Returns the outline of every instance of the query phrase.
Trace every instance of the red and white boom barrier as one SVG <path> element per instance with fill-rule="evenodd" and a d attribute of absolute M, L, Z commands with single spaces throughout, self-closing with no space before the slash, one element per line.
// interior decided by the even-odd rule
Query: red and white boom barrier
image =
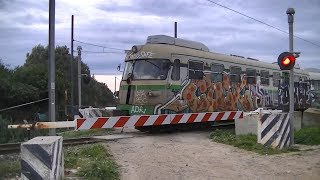
<path fill-rule="evenodd" d="M 176 124 L 191 123 L 202 122 L 215 121 L 228 120 L 239 119 L 243 118 L 243 111 L 227 111 L 225 112 L 218 112 L 196 113 L 174 114 L 148 115 L 137 115 L 129 116 L 107 117 L 85 118 L 80 118 L 76 119 L 76 129 L 84 130 L 85 129 L 106 128 L 125 127 L 130 128 L 134 127 L 147 126 L 153 126 L 171 124 Z"/>
<path fill-rule="evenodd" d="M 73 121 L 44 122 L 38 122 L 34 124 L 8 125 L 8 128 L 31 128 L 38 129 L 61 128 L 73 128 L 81 130 L 101 128 L 111 128 L 122 127 L 131 128 L 143 126 L 154 126 L 170 124 L 196 123 L 215 121 L 219 121 L 239 119 L 243 119 L 243 111 L 225 111 L 221 112 L 213 112 L 195 113 L 173 114 L 147 115 L 120 116 L 112 117 L 103 117 L 81 118 L 77 118 Z"/>

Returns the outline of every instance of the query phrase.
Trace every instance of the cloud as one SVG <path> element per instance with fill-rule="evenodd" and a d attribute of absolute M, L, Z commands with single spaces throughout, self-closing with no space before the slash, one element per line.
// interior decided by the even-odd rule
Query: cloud
<path fill-rule="evenodd" d="M 288 35 L 269 27 L 204 0 L 177 0 L 173 1 L 169 0 L 147 0 L 112 0 L 108 1 L 98 0 L 81 0 L 77 1 L 59 0 L 56 4 L 56 45 L 65 45 L 70 46 L 70 27 L 71 15 L 75 14 L 75 39 L 108 47 L 114 47 L 122 49 L 129 49 L 136 44 L 144 44 L 148 35 L 158 34 L 173 35 L 173 22 L 178 21 L 178 37 L 201 42 L 207 45 L 211 51 L 226 54 L 235 54 L 259 59 L 269 62 L 274 62 L 279 54 L 288 49 Z M 0 56 L 6 64 L 20 65 L 24 63 L 26 53 L 31 51 L 32 47 L 38 44 L 48 44 L 48 1 L 29 0 L 25 1 L 20 0 L 10 1 L 0 1 L 0 52 Z M 320 44 L 320 22 L 316 20 L 320 13 L 320 1 L 316 0 L 304 1 L 297 0 L 287 1 L 269 0 L 271 1 L 260 0 L 247 2 L 239 0 L 229 1 L 215 0 L 215 1 L 286 31 L 288 30 L 287 16 L 285 12 L 288 7 L 294 7 L 296 11 L 294 29 L 296 35 Z M 124 54 L 95 54 L 83 53 L 83 60 L 90 66 L 92 73 L 111 74 L 118 73 L 115 68 L 124 58 Z M 302 67 L 320 67 L 317 53 L 320 48 L 295 38 L 294 49 L 301 52 L 301 56 L 298 60 Z M 82 46 L 83 50 L 101 52 L 103 49 L 75 42 L 75 50 L 78 45 Z M 105 51 L 115 51 L 105 49 Z"/>

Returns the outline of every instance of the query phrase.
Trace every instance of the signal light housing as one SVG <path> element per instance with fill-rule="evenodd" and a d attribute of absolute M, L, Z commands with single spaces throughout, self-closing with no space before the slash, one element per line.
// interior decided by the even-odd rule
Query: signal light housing
<path fill-rule="evenodd" d="M 294 55 L 292 53 L 286 52 L 284 52 L 280 54 L 278 58 L 278 64 L 281 70 L 290 70 L 294 67 L 296 59 Z"/>

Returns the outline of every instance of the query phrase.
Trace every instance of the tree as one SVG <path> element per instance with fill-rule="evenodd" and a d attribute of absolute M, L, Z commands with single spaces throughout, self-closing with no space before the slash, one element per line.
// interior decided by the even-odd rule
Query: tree
<path fill-rule="evenodd" d="M 41 45 L 37 45 L 32 49 L 31 53 L 27 53 L 24 65 L 11 70 L 0 62 L 0 107 L 3 108 L 10 106 L 21 104 L 36 100 L 43 99 L 48 97 L 48 48 Z M 64 117 L 64 111 L 66 106 L 71 104 L 70 98 L 66 98 L 66 91 L 68 97 L 70 97 L 71 87 L 70 60 L 70 54 L 67 46 L 57 46 L 55 50 L 56 78 L 55 82 L 57 111 L 62 113 L 56 117 Z M 82 83 L 82 92 L 83 104 L 88 106 L 103 107 L 115 105 L 115 101 L 112 93 L 107 86 L 102 83 L 97 82 L 93 77 L 88 84 Z M 48 112 L 48 101 L 43 102 L 12 110 L 6 111 L 6 115 L 18 120 L 20 122 L 24 119 L 33 119 L 36 112 Z M 78 58 L 76 57 L 72 60 L 73 66 L 73 73 L 74 85 L 77 85 L 77 67 Z M 81 74 L 88 74 L 90 77 L 90 70 L 87 64 L 81 62 Z M 74 86 L 74 97 L 77 97 L 77 86 Z"/>

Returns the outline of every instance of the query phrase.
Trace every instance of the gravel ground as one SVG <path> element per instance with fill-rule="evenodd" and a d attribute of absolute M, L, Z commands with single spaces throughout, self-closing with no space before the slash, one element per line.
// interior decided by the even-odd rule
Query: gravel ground
<path fill-rule="evenodd" d="M 147 180 L 154 179 L 235 179 L 314 179 L 320 179 L 320 146 L 315 147 L 311 150 L 289 153 L 278 155 L 261 155 L 243 150 L 227 145 L 212 142 L 209 138 L 209 132 L 190 132 L 167 134 L 152 134 L 154 135 L 145 134 L 141 137 L 141 133 L 135 132 L 130 132 L 129 134 L 137 135 L 133 138 L 123 139 L 107 142 L 105 146 L 110 149 L 116 160 L 121 166 L 121 179 L 128 179 L 132 180 L 137 179 Z"/>

